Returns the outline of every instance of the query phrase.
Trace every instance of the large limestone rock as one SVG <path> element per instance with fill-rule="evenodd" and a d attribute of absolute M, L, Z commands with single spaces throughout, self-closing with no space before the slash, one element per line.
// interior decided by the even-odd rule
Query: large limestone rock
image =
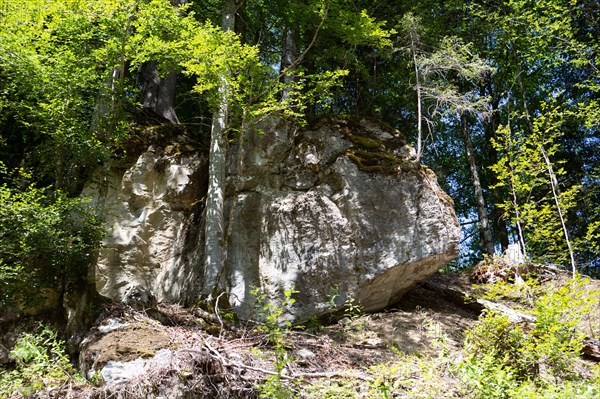
<path fill-rule="evenodd" d="M 450 198 L 440 189 L 432 172 L 414 162 L 414 152 L 397 131 L 371 120 L 323 119 L 303 130 L 281 120 L 271 120 L 259 128 L 262 133 L 248 132 L 230 149 L 225 211 L 227 223 L 226 262 L 219 279 L 221 288 L 228 293 L 230 302 L 242 317 L 255 317 L 253 287 L 260 287 L 272 300 L 281 300 L 284 290 L 294 286 L 296 302 L 287 317 L 301 319 L 338 310 L 348 298 L 357 300 L 369 311 L 381 309 L 398 300 L 407 290 L 439 269 L 457 254 L 459 227 Z M 97 286 L 103 294 L 122 300 L 125 287 L 131 284 L 149 288 L 158 300 L 191 304 L 198 300 L 203 281 L 203 201 L 206 191 L 206 163 L 201 155 L 167 156 L 156 150 L 142 153 L 136 164 L 123 173 L 112 172 L 103 176 L 103 183 L 89 189 L 108 219 L 110 231 L 98 263 Z"/>
<path fill-rule="evenodd" d="M 291 316 L 299 319 L 332 311 L 332 299 L 338 309 L 348 299 L 356 299 L 368 311 L 382 309 L 396 301 L 413 286 L 438 270 L 457 255 L 460 230 L 451 200 L 439 187 L 432 172 L 413 161 L 414 153 L 398 132 L 377 122 L 368 120 L 326 119 L 302 131 L 281 121 L 271 121 L 272 125 L 263 127 L 264 135 L 249 135 L 239 158 L 233 160 L 230 172 L 230 224 L 227 288 L 231 291 L 230 301 L 245 315 L 252 315 L 252 286 L 258 286 L 275 298 L 281 298 L 284 290 L 293 286 L 297 291 L 295 308 L 290 310 Z"/>

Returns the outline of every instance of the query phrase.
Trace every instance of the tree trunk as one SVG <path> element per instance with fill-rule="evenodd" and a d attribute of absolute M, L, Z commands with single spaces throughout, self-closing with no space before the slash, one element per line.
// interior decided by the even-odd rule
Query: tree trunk
<path fill-rule="evenodd" d="M 144 82 L 142 93 L 142 104 L 144 108 L 149 109 L 158 116 L 167 120 L 174 124 L 180 123 L 176 114 L 174 105 L 175 101 L 176 85 L 176 75 L 173 71 L 165 77 L 161 79 L 158 72 L 156 62 L 150 61 L 143 64 L 141 68 L 141 72 Z"/>
<path fill-rule="evenodd" d="M 417 148 L 416 152 L 417 156 L 417 161 L 420 161 L 423 153 L 422 134 L 422 104 L 421 89 L 419 79 L 419 73 L 417 60 L 416 53 L 416 49 L 413 47 L 412 51 L 416 82 L 415 87 L 417 94 L 417 118 L 418 116 L 417 125 Z"/>
<path fill-rule="evenodd" d="M 225 70 L 220 77 L 219 95 L 220 99 L 218 107 L 213 116 L 209 160 L 209 184 L 206 203 L 205 230 L 205 249 L 204 280 L 202 294 L 211 299 L 218 289 L 220 277 L 225 263 L 224 242 L 225 237 L 224 212 L 224 197 L 226 162 L 226 131 L 228 122 L 231 88 Z M 235 0 L 225 0 L 223 7 L 222 29 L 227 32 L 235 29 L 235 14 L 237 5 Z"/>
<path fill-rule="evenodd" d="M 562 208 L 559 201 L 558 186 L 558 182 L 551 163 L 543 145 L 540 142 L 540 147 L 541 151 L 549 176 L 553 197 L 561 223 L 562 227 L 569 253 L 572 271 L 573 279 L 576 275 L 576 263 L 574 258 L 574 254 L 567 228 L 563 213 Z"/>
<path fill-rule="evenodd" d="M 494 256 L 495 252 L 494 243 L 489 221 L 486 204 L 483 193 L 474 155 L 473 147 L 468 128 L 468 121 L 466 113 L 461 113 L 461 131 L 471 175 L 471 180 L 473 185 L 474 193 L 477 205 L 477 209 L 479 220 L 478 226 L 483 254 L 490 256 Z"/>
<path fill-rule="evenodd" d="M 481 95 L 485 97 L 488 93 L 492 98 L 491 104 L 492 110 L 491 116 L 483 120 L 484 131 L 486 138 L 486 145 L 484 146 L 485 156 L 485 160 L 483 165 L 486 169 L 498 162 L 498 154 L 494 147 L 491 143 L 495 136 L 500 123 L 499 106 L 498 108 L 499 101 L 497 95 L 493 92 L 492 85 L 488 77 L 486 80 L 486 86 L 481 88 Z M 502 188 L 497 186 L 498 181 L 495 175 L 492 173 L 490 186 L 495 188 L 490 189 L 490 193 L 492 209 L 491 214 L 494 237 L 500 243 L 503 254 L 508 248 L 509 244 L 509 239 L 508 228 L 504 216 L 504 212 L 497 204 L 504 203 L 506 193 Z M 486 87 L 488 92 L 486 93 Z"/>
<path fill-rule="evenodd" d="M 540 139 L 539 147 L 549 176 L 549 181 L 554 201 L 557 208 L 557 212 L 559 217 L 569 253 L 573 277 L 576 275 L 576 265 L 573 251 L 562 209 L 559 200 L 559 191 L 558 182 L 551 163 L 543 144 Z M 523 106 L 525 111 L 525 115 L 531 137 L 535 137 L 535 131 L 532 119 L 529 111 L 522 75 L 522 69 L 515 50 L 513 48 L 513 54 L 517 67 L 517 78 L 521 92 Z"/>
<path fill-rule="evenodd" d="M 281 94 L 282 101 L 285 101 L 289 99 L 291 92 L 291 84 L 296 79 L 296 75 L 294 71 L 294 64 L 299 56 L 297 30 L 287 25 L 284 29 L 284 33 L 282 51 L 282 56 L 280 69 L 283 74 L 282 79 L 283 83 L 285 84 Z"/>

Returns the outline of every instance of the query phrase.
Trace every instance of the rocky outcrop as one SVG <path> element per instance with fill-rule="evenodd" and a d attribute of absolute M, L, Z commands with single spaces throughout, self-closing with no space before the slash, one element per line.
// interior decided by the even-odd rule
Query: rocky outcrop
<path fill-rule="evenodd" d="M 254 287 L 259 287 L 273 300 L 281 299 L 285 290 L 294 286 L 296 303 L 289 311 L 289 318 L 301 319 L 338 310 L 348 300 L 357 300 L 368 311 L 381 309 L 398 300 L 407 290 L 439 269 L 457 254 L 459 227 L 450 198 L 440 189 L 432 172 L 414 162 L 414 152 L 398 132 L 373 120 L 322 119 L 304 130 L 281 120 L 270 120 L 254 132 L 246 132 L 230 150 L 226 204 L 227 234 L 226 263 L 219 280 L 221 288 L 229 294 L 229 302 L 242 317 L 254 317 Z M 136 164 L 123 173 L 111 172 L 90 191 L 106 214 L 110 229 L 98 266 L 98 287 L 102 294 L 121 299 L 128 284 L 139 285 L 150 289 L 159 301 L 190 303 L 197 301 L 204 273 L 201 260 L 203 248 L 202 201 L 206 191 L 205 159 L 198 155 L 167 156 L 159 151 L 148 151 L 141 155 Z"/>
<path fill-rule="evenodd" d="M 136 285 L 150 289 L 160 302 L 192 302 L 196 300 L 197 274 L 197 265 L 202 263 L 203 247 L 197 243 L 202 240 L 202 199 L 206 192 L 206 180 L 207 160 L 201 153 L 169 153 L 170 149 L 151 146 L 148 150 L 140 155 L 135 164 L 125 171 L 116 169 L 104 170 L 96 174 L 92 183 L 84 190 L 83 195 L 91 197 L 106 221 L 108 232 L 100 254 L 96 272 L 96 285 L 100 293 L 111 298 L 124 299 L 127 287 Z"/>
<path fill-rule="evenodd" d="M 301 319 L 338 309 L 349 299 L 355 299 L 368 311 L 380 310 L 396 301 L 409 289 L 438 270 L 456 256 L 460 231 L 451 200 L 439 187 L 433 173 L 413 160 L 413 151 L 398 132 L 377 122 L 368 120 L 325 119 L 306 129 L 300 129 L 280 121 L 271 121 L 271 125 L 262 127 L 264 135 L 250 135 L 232 163 L 229 173 L 232 190 L 229 194 L 231 208 L 228 249 L 228 280 L 224 286 L 230 290 L 230 301 L 243 315 L 251 315 L 251 286 L 257 286 L 273 297 L 282 297 L 283 291 L 293 286 L 297 292 L 295 307 L 289 310 L 292 317 Z"/>

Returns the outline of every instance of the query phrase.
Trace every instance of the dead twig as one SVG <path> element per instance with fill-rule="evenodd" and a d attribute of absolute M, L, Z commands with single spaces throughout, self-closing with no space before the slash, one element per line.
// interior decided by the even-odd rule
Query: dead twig
<path fill-rule="evenodd" d="M 333 378 L 337 377 L 342 378 L 350 378 L 373 382 L 374 379 L 364 374 L 352 373 L 345 371 L 315 372 L 289 372 L 289 374 L 280 373 L 263 368 L 249 365 L 226 358 L 205 339 L 202 340 L 210 356 L 221 363 L 225 367 L 232 367 L 261 373 L 266 375 L 277 376 L 282 379 L 293 381 L 304 379 Z M 207 352 L 196 350 L 184 350 L 187 352 L 203 354 Z"/>

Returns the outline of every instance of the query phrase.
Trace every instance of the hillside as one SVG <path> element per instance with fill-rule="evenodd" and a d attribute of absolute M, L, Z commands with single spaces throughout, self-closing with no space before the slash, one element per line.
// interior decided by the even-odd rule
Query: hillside
<path fill-rule="evenodd" d="M 288 398 L 479 398 L 484 390 L 476 388 L 465 379 L 465 365 L 469 356 L 464 344 L 467 330 L 474 331 L 482 306 L 472 301 L 463 302 L 461 296 L 490 289 L 470 284 L 468 274 L 438 273 L 406 295 L 401 302 L 381 312 L 364 315 L 357 306 L 349 308 L 338 322 L 328 325 L 315 322 L 301 328 L 271 325 L 265 328 L 253 323 L 234 323 L 227 321 L 228 313 L 209 313 L 200 309 L 188 310 L 172 305 L 160 305 L 154 310 L 137 311 L 123 304 L 115 303 L 108 306 L 85 340 L 80 360 L 91 382 L 86 384 L 70 379 L 37 393 L 35 398 L 103 398 L 107 397 L 128 398 Z M 594 398 L 599 392 L 597 351 L 594 357 L 576 357 L 569 370 L 563 370 L 554 383 L 566 396 L 560 398 Z M 596 351 L 600 330 L 600 308 L 597 303 L 584 314 L 578 325 Z M 568 282 L 566 276 L 558 276 L 544 283 L 557 293 Z M 506 299 L 492 301 L 503 309 L 517 310 L 516 302 Z M 585 283 L 585 291 L 599 293 L 600 280 L 590 280 Z M 536 381 L 550 381 L 551 366 L 536 377 Z M 553 397 L 545 390 L 538 384 L 539 393 L 529 397 Z M 482 380 L 483 387 L 494 382 Z M 577 313 L 575 307 L 566 314 Z M 487 397 L 518 397 L 497 395 Z"/>

